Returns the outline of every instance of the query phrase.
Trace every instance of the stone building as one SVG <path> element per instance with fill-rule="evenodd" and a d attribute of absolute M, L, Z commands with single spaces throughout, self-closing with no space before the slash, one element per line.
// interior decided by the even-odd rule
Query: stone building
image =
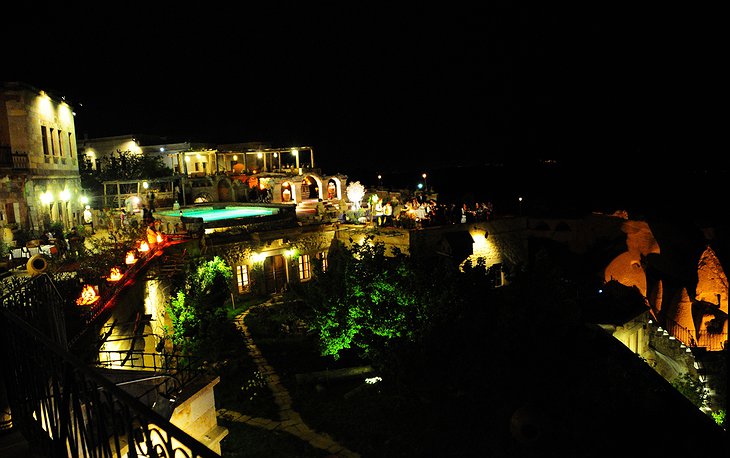
<path fill-rule="evenodd" d="M 9 231 L 39 231 L 58 221 L 67 230 L 78 222 L 84 207 L 83 194 L 80 181 L 73 108 L 64 98 L 20 82 L 4 82 L 0 88 L 0 224 L 3 228 L 5 239 L 9 239 Z"/>

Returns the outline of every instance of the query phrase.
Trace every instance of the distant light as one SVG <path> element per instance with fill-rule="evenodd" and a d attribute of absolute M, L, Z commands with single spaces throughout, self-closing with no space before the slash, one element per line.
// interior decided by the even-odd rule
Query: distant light
<path fill-rule="evenodd" d="M 366 384 L 374 384 L 382 381 L 382 378 L 378 376 L 374 377 L 368 378 L 365 379 Z"/>
<path fill-rule="evenodd" d="M 185 156 L 185 161 L 190 162 L 190 158 L 189 156 Z"/>
<path fill-rule="evenodd" d="M 142 184 L 144 189 L 148 189 L 149 187 L 149 183 L 146 181 L 145 180 Z"/>
<path fill-rule="evenodd" d="M 201 154 L 197 153 L 196 156 L 196 157 L 198 160 L 202 159 L 202 158 Z"/>
<path fill-rule="evenodd" d="M 76 112 L 74 110 L 72 113 L 73 116 L 76 116 Z"/>
<path fill-rule="evenodd" d="M 274 158 L 277 158 L 278 157 L 278 153 L 276 152 L 274 152 L 273 155 Z"/>
<path fill-rule="evenodd" d="M 425 173 L 423 173 L 422 176 L 425 180 L 427 178 L 427 174 Z"/>
<path fill-rule="evenodd" d="M 603 292 L 602 288 L 601 290 L 600 288 L 598 291 L 599 294 Z"/>
<path fill-rule="evenodd" d="M 382 175 L 379 174 L 378 177 L 379 180 L 382 179 Z"/>
<path fill-rule="evenodd" d="M 160 152 L 164 152 L 165 150 L 165 148 L 164 147 L 160 147 Z"/>
<path fill-rule="evenodd" d="M 292 155 L 296 156 L 296 154 L 297 156 L 299 151 L 297 149 L 293 149 L 292 151 Z"/>
<path fill-rule="evenodd" d="M 422 189 L 423 188 L 423 184 L 422 183 L 418 183 L 418 189 Z"/>
<path fill-rule="evenodd" d="M 88 204 L 89 200 L 87 196 L 81 196 L 80 198 L 80 202 L 83 204 Z"/>
<path fill-rule="evenodd" d="M 258 158 L 262 158 L 263 156 L 264 155 L 260 152 L 258 152 L 257 155 Z"/>
<path fill-rule="evenodd" d="M 61 191 L 59 196 L 60 198 L 63 202 L 67 202 L 70 198 L 70 193 L 68 190 L 64 189 L 65 190 Z"/>
<path fill-rule="evenodd" d="M 266 255 L 263 253 L 259 253 L 253 252 L 251 258 L 253 262 L 262 262 L 266 259 Z"/>
<path fill-rule="evenodd" d="M 294 256 L 295 252 L 295 250 L 294 249 L 290 249 L 285 251 L 285 255 L 288 257 L 290 257 Z"/>
<path fill-rule="evenodd" d="M 524 198 L 520 197 L 517 199 L 521 202 L 524 200 L 522 199 Z"/>

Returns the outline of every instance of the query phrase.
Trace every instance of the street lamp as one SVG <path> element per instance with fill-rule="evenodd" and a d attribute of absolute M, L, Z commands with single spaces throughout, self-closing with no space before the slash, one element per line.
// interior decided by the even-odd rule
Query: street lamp
<path fill-rule="evenodd" d="M 382 189 L 382 175 L 380 174 L 379 173 L 377 177 L 379 181 L 379 185 Z"/>
<path fill-rule="evenodd" d="M 522 203 L 523 199 L 520 195 L 520 197 L 518 197 L 519 205 L 519 211 L 520 217 L 522 214 Z"/>
<path fill-rule="evenodd" d="M 425 173 L 423 173 L 422 176 L 424 180 L 424 187 L 426 192 L 428 191 L 427 180 L 427 174 Z"/>

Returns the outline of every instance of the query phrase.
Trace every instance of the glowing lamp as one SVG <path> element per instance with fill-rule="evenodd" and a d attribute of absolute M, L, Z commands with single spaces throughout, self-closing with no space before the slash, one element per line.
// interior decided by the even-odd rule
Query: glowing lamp
<path fill-rule="evenodd" d="M 266 255 L 263 253 L 258 253 L 254 252 L 251 257 L 253 262 L 259 263 L 257 262 L 262 262 L 266 259 Z"/>
<path fill-rule="evenodd" d="M 125 263 L 128 265 L 131 265 L 137 262 L 137 260 L 134 251 L 128 251 L 125 259 Z"/>
<path fill-rule="evenodd" d="M 112 282 L 116 282 L 120 280 L 122 276 L 120 269 L 116 267 L 112 267 L 114 268 L 111 268 L 109 278 L 108 276 L 108 281 Z"/>
<path fill-rule="evenodd" d="M 40 195 L 40 199 L 43 204 L 46 205 L 50 204 L 53 200 L 53 198 L 52 194 L 48 191 Z"/>
<path fill-rule="evenodd" d="M 96 303 L 100 298 L 96 291 L 94 287 L 90 285 L 85 285 L 81 293 L 80 297 L 76 300 L 76 304 L 80 306 L 85 305 L 92 305 Z"/>
<path fill-rule="evenodd" d="M 161 234 L 158 233 L 156 237 L 156 240 L 158 244 L 163 242 L 163 238 Z"/>
<path fill-rule="evenodd" d="M 150 249 L 150 247 L 147 241 L 141 241 L 138 250 L 141 252 L 148 252 Z"/>

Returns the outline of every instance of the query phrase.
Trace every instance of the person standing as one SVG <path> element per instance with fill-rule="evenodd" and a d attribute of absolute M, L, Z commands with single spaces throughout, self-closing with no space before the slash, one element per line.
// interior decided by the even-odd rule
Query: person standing
<path fill-rule="evenodd" d="M 86 205 L 83 213 L 84 225 L 86 226 L 90 226 L 92 236 L 95 232 L 93 222 L 93 216 L 89 205 Z"/>
<path fill-rule="evenodd" d="M 375 203 L 375 209 L 374 207 L 377 224 L 377 226 L 382 226 L 384 223 L 384 211 L 382 201 L 382 199 L 378 199 Z"/>
<path fill-rule="evenodd" d="M 384 223 L 382 223 L 386 226 L 391 226 L 392 224 L 393 212 L 393 206 L 390 200 L 388 202 L 387 201 L 383 210 Z"/>

